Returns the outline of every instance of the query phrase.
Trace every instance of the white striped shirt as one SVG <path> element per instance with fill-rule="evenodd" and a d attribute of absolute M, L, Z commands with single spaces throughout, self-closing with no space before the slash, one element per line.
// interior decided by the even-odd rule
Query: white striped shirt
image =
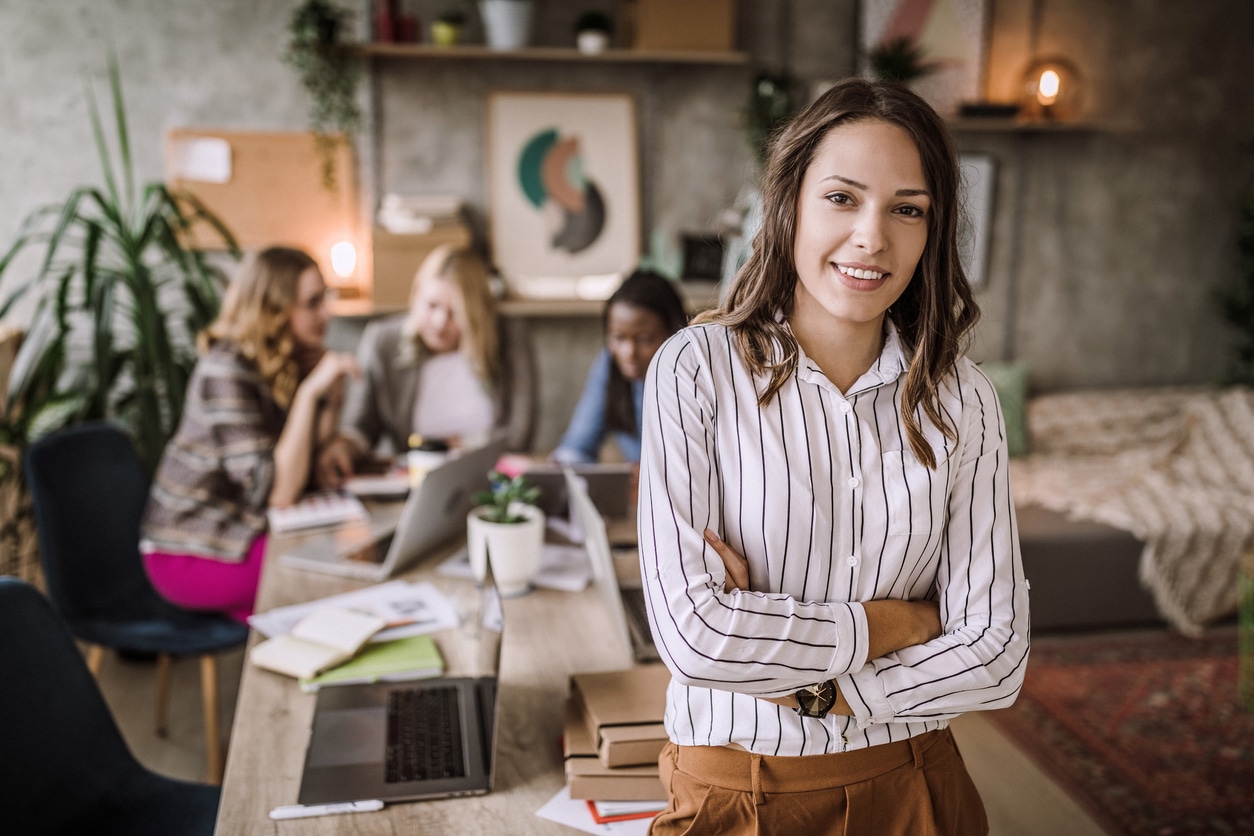
<path fill-rule="evenodd" d="M 958 428 L 957 442 L 950 441 L 920 413 L 920 422 L 940 464 L 932 471 L 913 456 L 899 414 L 907 364 L 895 329 L 886 321 L 887 338 L 881 356 L 844 396 L 802 351 L 796 371 L 764 409 L 756 401 L 767 379 L 750 375 L 727 328 L 711 324 L 690 327 L 669 338 L 653 359 L 646 383 L 638 526 L 642 571 L 654 640 L 672 673 L 665 720 L 670 739 L 681 746 L 739 744 L 750 751 L 774 755 L 823 754 L 887 743 L 946 726 L 950 718 L 967 711 L 1005 707 L 1015 701 L 1028 656 L 1028 601 L 1009 486 L 1004 426 L 993 386 L 966 357 L 941 392 L 941 403 Z M 862 601 L 890 598 L 940 600 L 943 637 L 868 662 L 868 629 Z M 812 719 L 753 696 L 781 696 L 833 677 L 857 715 Z M 707 526 L 748 559 L 752 591 L 723 592 L 725 567 L 701 534 Z"/>

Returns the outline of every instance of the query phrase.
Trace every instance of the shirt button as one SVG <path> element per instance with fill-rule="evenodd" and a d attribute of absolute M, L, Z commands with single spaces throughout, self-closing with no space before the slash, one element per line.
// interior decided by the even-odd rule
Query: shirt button
<path fill-rule="evenodd" d="M 848 486 L 851 488 L 857 488 L 859 485 L 859 481 L 856 477 L 852 477 L 848 479 Z"/>
<path fill-rule="evenodd" d="M 849 556 L 846 561 L 849 567 L 854 567 L 860 562 L 856 556 Z"/>
<path fill-rule="evenodd" d="M 848 414 L 852 408 L 850 404 L 846 401 L 842 401 L 839 408 L 842 413 Z"/>

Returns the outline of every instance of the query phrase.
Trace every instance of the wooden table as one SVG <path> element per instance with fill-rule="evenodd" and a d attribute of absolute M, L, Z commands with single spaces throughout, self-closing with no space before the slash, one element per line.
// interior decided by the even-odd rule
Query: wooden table
<path fill-rule="evenodd" d="M 631 651 L 619 638 L 592 584 L 580 594 L 540 590 L 503 602 L 505 630 L 503 643 L 495 789 L 486 796 L 388 805 L 384 811 L 272 822 L 267 815 L 272 808 L 296 803 L 316 695 L 302 693 L 295 680 L 244 664 L 215 834 L 263 834 L 531 834 L 573 833 L 570 829 L 534 815 L 565 783 L 559 740 L 570 673 L 619 669 L 631 666 Z M 363 587 L 364 583 L 282 566 L 276 556 L 315 535 L 272 537 L 259 589 L 258 612 Z M 434 568 L 460 544 L 453 544 L 429 557 L 402 577 L 430 581 L 469 615 L 477 612 L 479 592 L 471 582 L 435 576 Z M 371 507 L 377 522 L 399 513 L 400 504 Z M 249 647 L 260 639 L 254 632 Z"/>

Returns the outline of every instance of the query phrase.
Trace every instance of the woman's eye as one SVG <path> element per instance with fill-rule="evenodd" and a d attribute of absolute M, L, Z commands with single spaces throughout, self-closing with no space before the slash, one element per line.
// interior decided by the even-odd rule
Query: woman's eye
<path fill-rule="evenodd" d="M 923 217 L 926 213 L 922 208 L 911 205 L 908 205 L 899 207 L 898 212 L 909 217 Z"/>
<path fill-rule="evenodd" d="M 851 198 L 847 193 L 833 193 L 826 195 L 826 199 L 835 204 L 844 205 L 851 202 Z"/>

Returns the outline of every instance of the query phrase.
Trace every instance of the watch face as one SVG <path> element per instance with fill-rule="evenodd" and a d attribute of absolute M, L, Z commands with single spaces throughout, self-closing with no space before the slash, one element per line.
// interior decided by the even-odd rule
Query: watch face
<path fill-rule="evenodd" d="M 831 680 L 797 691 L 796 697 L 799 705 L 799 713 L 806 717 L 821 718 L 826 716 L 835 702 L 835 689 Z"/>

